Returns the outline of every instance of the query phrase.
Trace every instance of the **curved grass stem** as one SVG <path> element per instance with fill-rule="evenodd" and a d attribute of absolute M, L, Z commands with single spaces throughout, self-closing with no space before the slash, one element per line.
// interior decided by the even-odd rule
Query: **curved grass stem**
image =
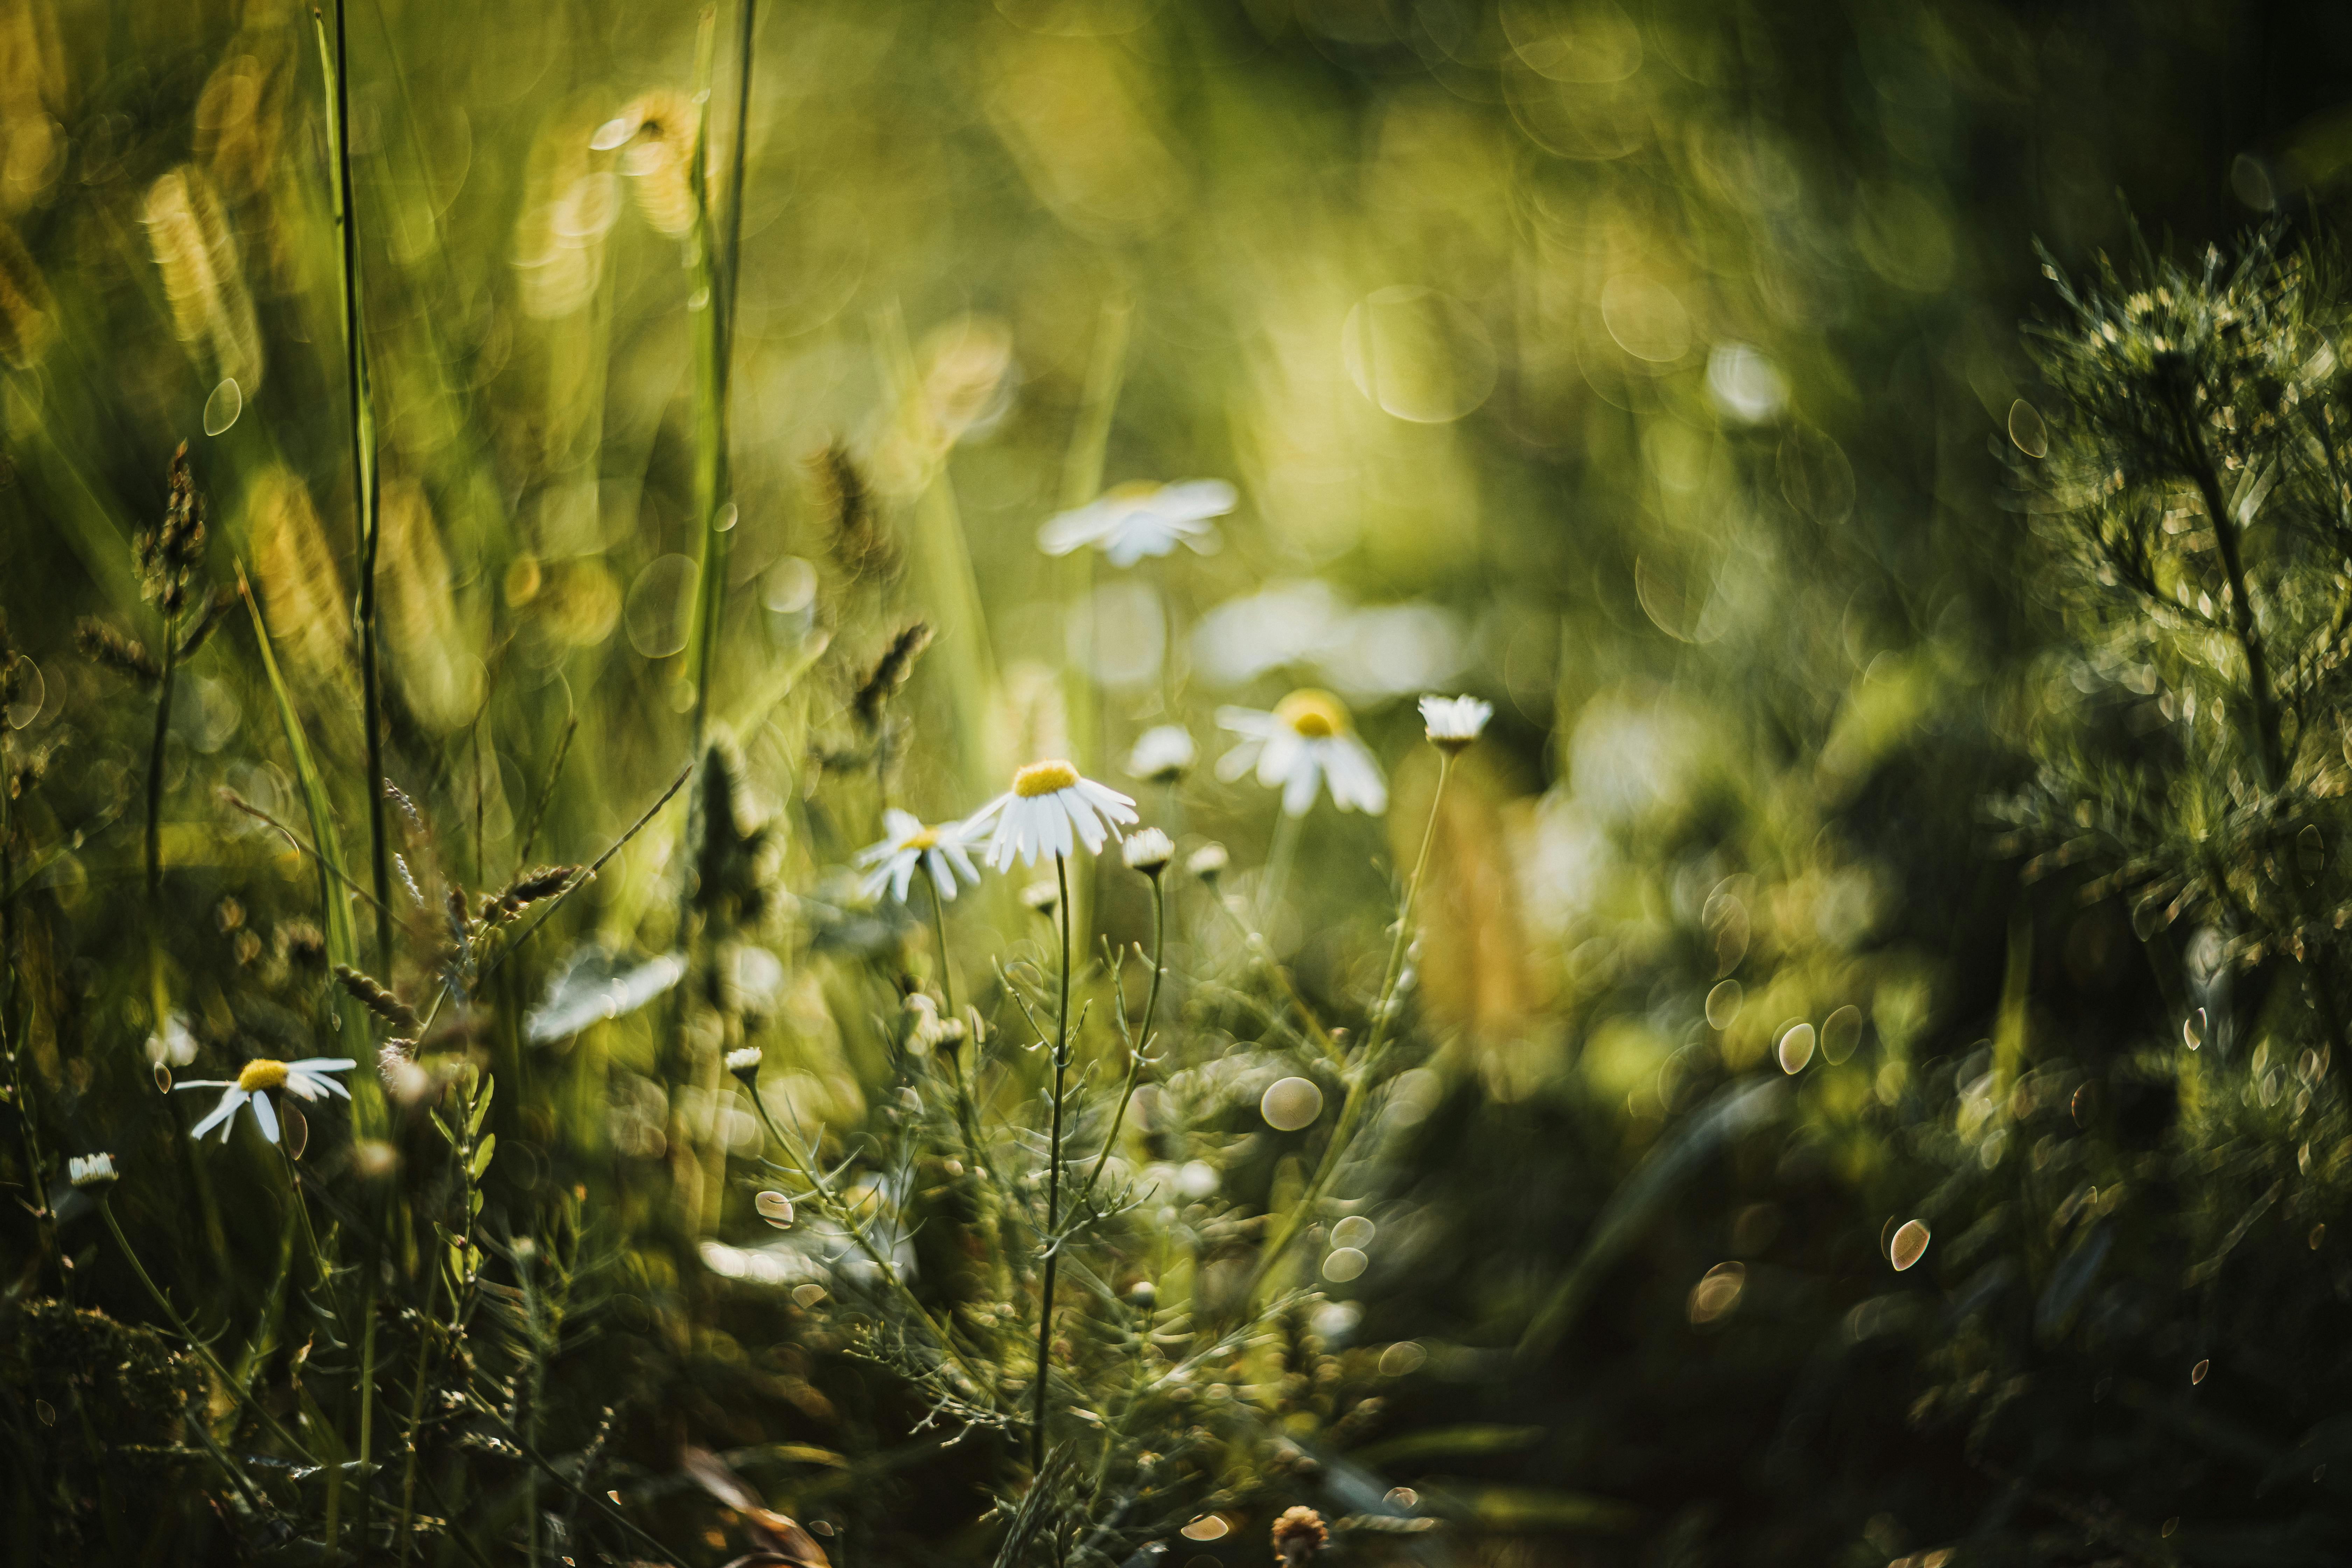
<path fill-rule="evenodd" d="M 1353 1141 L 1364 1113 L 1370 1085 L 1388 1040 L 1391 1020 L 1399 1008 L 1397 994 L 1411 943 L 1413 918 L 1431 851 L 1452 763 L 1452 752 L 1441 751 L 1440 770 L 1420 848 L 1402 901 L 1397 927 L 1366 1042 L 1346 1071 L 1346 1090 L 1339 1116 L 1312 1179 L 1263 1253 L 1249 1280 L 1248 1298 L 1254 1301 L 1268 1275 L 1316 1211 Z"/>
<path fill-rule="evenodd" d="M 1052 1326 L 1059 1254 L 1059 1201 L 1066 1082 L 1070 1047 L 1069 1035 L 1072 952 L 1071 914 L 1066 856 L 1056 851 L 1055 863 L 1060 897 L 1057 906 L 1061 940 L 1058 1012 L 1053 1061 L 1053 1091 L 1047 1177 L 1048 1197 L 1033 1407 L 1032 1470 L 1042 1473 L 1045 1462 Z"/>

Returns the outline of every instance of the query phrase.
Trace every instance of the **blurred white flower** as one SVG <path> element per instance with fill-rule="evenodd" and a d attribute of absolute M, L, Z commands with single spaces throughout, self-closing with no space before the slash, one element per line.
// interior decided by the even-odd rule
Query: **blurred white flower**
<path fill-rule="evenodd" d="M 1216 548 L 1216 533 L 1207 520 L 1231 512 L 1238 497 L 1234 486 L 1223 480 L 1206 479 L 1163 485 L 1146 481 L 1117 486 L 1089 504 L 1055 516 L 1039 530 L 1038 545 L 1048 555 L 1062 556 L 1090 545 L 1102 551 L 1115 567 L 1127 568 L 1145 558 L 1168 555 L 1180 542 L 1204 553 Z"/>
<path fill-rule="evenodd" d="M 1194 851 L 1188 860 L 1187 868 L 1192 876 L 1203 881 L 1212 881 L 1229 867 L 1229 855 L 1223 844 L 1212 842 Z"/>
<path fill-rule="evenodd" d="M 1422 698 L 1418 706 L 1425 725 L 1428 740 L 1448 752 L 1458 752 L 1477 739 L 1493 714 L 1492 704 L 1470 695 L 1447 699 L 1430 695 Z"/>
<path fill-rule="evenodd" d="M 730 1051 L 725 1055 L 724 1063 L 726 1070 L 749 1082 L 756 1076 L 762 1060 L 762 1048 L 756 1046 L 750 1046 Z"/>
<path fill-rule="evenodd" d="M 1465 638 L 1458 616 L 1440 606 L 1419 601 L 1358 607 L 1323 581 L 1276 583 L 1257 593 L 1231 599 L 1209 610 L 1195 626 L 1192 647 L 1197 668 L 1213 685 L 1241 686 L 1274 669 L 1312 671 L 1325 683 L 1355 700 L 1365 700 L 1428 689 L 1455 679 L 1465 665 Z"/>
<path fill-rule="evenodd" d="M 1119 837 L 1118 825 L 1138 821 L 1133 799 L 1084 777 L 1066 761 L 1052 760 L 1032 763 L 1015 772 L 1011 789 L 978 811 L 961 826 L 971 834 L 993 819 L 996 828 L 986 851 L 987 863 L 1000 871 L 1010 868 L 1017 855 L 1024 863 L 1034 863 L 1042 853 L 1066 857 L 1074 851 L 1073 833 L 1090 853 L 1098 851 L 1106 839 Z"/>
<path fill-rule="evenodd" d="M 1126 762 L 1125 771 L 1132 777 L 1150 783 L 1164 784 L 1175 783 L 1191 771 L 1197 760 L 1197 746 L 1188 729 L 1180 724 L 1167 724 L 1150 729 L 1138 739 Z"/>
<path fill-rule="evenodd" d="M 940 899 L 951 901 L 957 895 L 957 873 L 972 884 L 980 879 L 968 850 L 977 836 L 978 819 L 928 826 L 911 814 L 893 807 L 885 812 L 886 838 L 856 853 L 854 863 L 873 868 L 860 886 L 866 898 L 879 898 L 887 886 L 899 901 L 905 901 L 918 867 L 927 870 Z"/>
<path fill-rule="evenodd" d="M 289 1062 L 271 1058 L 255 1058 L 246 1063 L 236 1080 L 191 1080 L 175 1086 L 178 1089 L 217 1088 L 226 1090 L 215 1107 L 191 1130 L 191 1137 L 201 1139 L 217 1124 L 225 1142 L 233 1128 L 234 1112 L 250 1101 L 256 1120 L 267 1139 L 274 1144 L 280 1141 L 279 1121 L 267 1091 L 283 1089 L 312 1101 L 330 1092 L 349 1100 L 348 1089 L 326 1075 L 349 1070 L 356 1065 L 353 1058 L 307 1058 Z"/>
<path fill-rule="evenodd" d="M 1362 809 L 1376 816 L 1386 809 L 1387 791 L 1375 759 L 1353 732 L 1349 710 L 1339 699 L 1327 692 L 1307 689 L 1292 692 L 1271 712 L 1232 707 L 1218 710 L 1218 722 L 1244 739 L 1218 763 L 1219 777 L 1231 781 L 1254 769 L 1261 784 L 1283 790 L 1283 808 L 1290 816 L 1304 816 L 1327 779 L 1333 802 L 1340 810 Z"/>
<path fill-rule="evenodd" d="M 1747 424 L 1763 423 L 1777 417 L 1786 407 L 1788 390 L 1786 380 L 1769 358 L 1760 351 L 1746 343 L 1728 342 L 1718 344 L 1710 353 L 1706 382 L 1710 399 L 1720 412 Z"/>

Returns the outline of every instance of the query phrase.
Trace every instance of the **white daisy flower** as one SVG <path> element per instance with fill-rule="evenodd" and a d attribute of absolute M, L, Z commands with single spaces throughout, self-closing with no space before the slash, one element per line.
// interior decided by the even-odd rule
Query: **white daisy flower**
<path fill-rule="evenodd" d="M 724 1058 L 724 1066 L 727 1071 L 748 1083 L 755 1078 L 761 1064 L 763 1055 L 762 1048 L 757 1046 L 750 1046 L 729 1051 Z"/>
<path fill-rule="evenodd" d="M 1125 770 L 1131 777 L 1147 782 L 1164 784 L 1177 782 L 1192 770 L 1197 759 L 1197 746 L 1188 729 L 1179 724 L 1167 724 L 1149 729 L 1138 739 L 1125 763 Z"/>
<path fill-rule="evenodd" d="M 68 1166 L 68 1180 L 75 1188 L 81 1189 L 110 1184 L 120 1179 L 111 1153 L 96 1152 L 89 1155 L 69 1156 Z"/>
<path fill-rule="evenodd" d="M 1145 481 L 1117 486 L 1088 505 L 1054 516 L 1039 530 L 1038 545 L 1048 555 L 1062 556 L 1090 545 L 1100 549 L 1115 566 L 1127 569 L 1143 558 L 1167 555 L 1181 542 L 1203 554 L 1216 547 L 1216 535 L 1207 520 L 1231 512 L 1238 497 L 1234 486 L 1223 480 L 1206 479 L 1164 485 Z"/>
<path fill-rule="evenodd" d="M 1192 876 L 1203 881 L 1213 881 L 1229 868 L 1229 855 L 1223 844 L 1212 842 L 1194 851 L 1188 860 L 1187 868 Z"/>
<path fill-rule="evenodd" d="M 314 1101 L 329 1092 L 349 1100 L 348 1089 L 326 1075 L 349 1070 L 356 1065 L 353 1058 L 309 1058 L 289 1062 L 271 1058 L 256 1058 L 246 1063 L 236 1080 L 192 1080 L 175 1085 L 178 1089 L 217 1088 L 226 1090 L 216 1106 L 191 1130 L 191 1136 L 200 1140 L 215 1126 L 221 1127 L 223 1142 L 233 1130 L 235 1111 L 250 1101 L 260 1130 L 272 1144 L 280 1142 L 279 1121 L 267 1091 L 280 1089 Z"/>
<path fill-rule="evenodd" d="M 1385 811 L 1388 793 L 1375 759 L 1353 731 L 1348 708 L 1327 691 L 1302 688 L 1284 699 L 1272 712 L 1230 707 L 1218 710 L 1218 723 L 1244 737 L 1243 742 L 1219 761 L 1218 775 L 1229 782 L 1254 769 L 1260 784 L 1283 789 L 1283 809 L 1291 816 L 1305 816 L 1327 780 L 1333 803 L 1341 810 L 1361 809 L 1375 816 Z"/>
<path fill-rule="evenodd" d="M 868 898 L 878 898 L 887 887 L 900 902 L 905 900 L 918 867 L 927 870 L 940 899 L 952 901 L 957 895 L 957 874 L 975 885 L 980 878 L 968 850 L 977 835 L 971 824 L 958 821 L 928 827 L 912 814 L 892 807 L 885 812 L 886 838 L 856 853 L 855 864 L 874 868 L 862 884 L 862 890 Z"/>
<path fill-rule="evenodd" d="M 1034 763 L 1016 771 L 1011 789 L 968 818 L 964 827 L 973 831 L 993 819 L 996 826 L 986 853 L 987 863 L 1000 871 L 1009 868 L 1017 855 L 1024 863 L 1034 863 L 1040 855 L 1067 856 L 1074 851 L 1073 831 L 1088 852 L 1098 851 L 1107 838 L 1118 838 L 1118 825 L 1139 820 L 1132 798 L 1083 777 L 1067 761 L 1053 760 Z"/>
<path fill-rule="evenodd" d="M 1174 845 L 1166 833 L 1158 827 L 1145 827 L 1131 836 L 1122 844 L 1122 857 L 1127 867 L 1156 879 L 1173 858 Z"/>
<path fill-rule="evenodd" d="M 1492 704 L 1472 696 L 1445 698 L 1426 694 L 1420 700 L 1419 710 L 1424 721 L 1428 740 L 1444 750 L 1456 753 L 1478 739 L 1493 713 Z"/>

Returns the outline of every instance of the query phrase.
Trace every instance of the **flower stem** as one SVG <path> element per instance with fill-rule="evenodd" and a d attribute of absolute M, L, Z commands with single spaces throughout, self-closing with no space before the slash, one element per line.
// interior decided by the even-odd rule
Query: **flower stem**
<path fill-rule="evenodd" d="M 884 1280 L 940 1346 L 943 1355 L 955 1365 L 973 1391 L 985 1387 L 950 1340 L 947 1329 L 930 1315 L 870 1236 L 851 1205 L 837 1196 L 815 1172 L 814 1159 L 796 1138 L 788 1137 L 777 1124 L 755 1086 L 749 1096 L 770 1138 L 785 1151 L 793 1167 L 814 1192 L 836 1212 L 856 1243 Z"/>
<path fill-rule="evenodd" d="M 144 1288 L 181 1337 L 186 1341 L 208 1368 L 289 1450 L 315 1466 L 317 1460 L 225 1368 L 205 1342 L 197 1336 L 159 1288 L 142 1262 L 112 1212 L 110 1199 L 101 1195 L 97 1207 L 117 1244 Z"/>
<path fill-rule="evenodd" d="M 1278 805 L 1278 815 L 1258 893 L 1255 926 L 1261 932 L 1270 921 L 1285 891 L 1303 826 L 1304 814 L 1295 815 Z"/>
<path fill-rule="evenodd" d="M 1265 1279 L 1316 1210 L 1329 1185 L 1364 1114 L 1370 1083 L 1387 1039 L 1412 935 L 1412 919 L 1431 852 L 1452 761 L 1451 753 L 1441 751 L 1440 771 L 1420 849 L 1402 903 L 1396 932 L 1366 1042 L 1345 1076 L 1346 1092 L 1338 1121 L 1310 1183 L 1262 1254 L 1251 1278 L 1247 1294 L 1253 1300 Z"/>
<path fill-rule="evenodd" d="M 1055 861 L 1060 895 L 1061 957 L 1059 981 L 1059 1006 L 1053 1061 L 1053 1091 L 1048 1169 L 1048 1198 L 1034 1399 L 1032 1442 L 1033 1471 L 1043 1472 L 1046 1439 L 1046 1414 L 1054 1302 L 1058 1263 L 1059 1188 L 1061 1168 L 1066 1076 L 1068 1065 L 1072 947 L 1067 858 L 1057 851 Z"/>
<path fill-rule="evenodd" d="M 1150 1046 L 1151 1026 L 1164 975 L 1165 893 L 1162 877 L 1151 878 L 1154 895 L 1154 935 L 1151 978 L 1139 1026 L 1130 1043 L 1130 1059 L 1123 1090 L 1109 1131 L 1078 1201 L 1082 1207 L 1094 1192 L 1118 1141 L 1125 1115 L 1136 1088 L 1146 1050 Z"/>
<path fill-rule="evenodd" d="M 359 627 L 361 635 L 362 700 L 371 842 L 371 878 L 376 910 L 376 964 L 380 973 L 390 972 L 392 950 L 391 887 L 383 749 L 383 722 L 376 579 L 380 538 L 380 490 L 377 439 L 362 322 L 363 308 L 351 155 L 351 126 L 346 6 L 339 0 L 334 6 L 334 45 L 330 54 L 322 18 L 316 21 L 322 65 L 332 97 L 327 121 L 333 172 L 333 209 L 339 237 L 348 398 L 358 529 Z"/>

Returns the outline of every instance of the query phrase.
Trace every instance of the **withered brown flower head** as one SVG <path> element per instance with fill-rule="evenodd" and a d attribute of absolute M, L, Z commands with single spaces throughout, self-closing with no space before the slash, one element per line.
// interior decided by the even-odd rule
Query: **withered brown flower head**
<path fill-rule="evenodd" d="M 1290 1508 L 1278 1517 L 1272 1530 L 1272 1541 L 1279 1561 L 1288 1568 L 1297 1568 L 1310 1562 L 1328 1542 L 1328 1532 L 1321 1515 L 1314 1509 L 1302 1505 Z"/>

